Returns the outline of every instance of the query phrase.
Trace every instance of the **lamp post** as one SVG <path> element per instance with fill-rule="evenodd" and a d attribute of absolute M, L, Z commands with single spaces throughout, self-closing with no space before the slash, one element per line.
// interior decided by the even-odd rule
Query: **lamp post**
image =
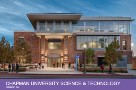
<path fill-rule="evenodd" d="M 84 61 L 84 70 L 83 74 L 86 74 L 86 49 L 87 47 L 86 42 L 83 46 L 85 52 L 84 56 L 85 54 Z"/>

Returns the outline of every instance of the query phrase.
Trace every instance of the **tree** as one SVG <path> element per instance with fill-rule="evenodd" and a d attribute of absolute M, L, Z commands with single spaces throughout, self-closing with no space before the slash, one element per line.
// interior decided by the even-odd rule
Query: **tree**
<path fill-rule="evenodd" d="M 122 56 L 122 51 L 119 51 L 119 43 L 116 37 L 114 37 L 114 40 L 107 46 L 109 47 L 105 47 L 106 51 L 105 50 L 105 55 L 104 62 L 108 64 L 116 63 L 118 61 L 116 60 L 121 60 Z"/>
<path fill-rule="evenodd" d="M 27 63 L 31 63 L 32 59 L 31 58 L 31 54 L 30 45 L 29 45 L 25 42 L 23 38 L 20 39 L 16 41 L 15 52 L 17 61 L 21 63 L 22 64 Z"/>
<path fill-rule="evenodd" d="M 95 57 L 94 50 L 92 48 L 88 48 L 86 51 L 86 59 L 87 63 L 91 63 L 94 62 L 94 55 Z"/>
<path fill-rule="evenodd" d="M 9 42 L 4 38 L 6 37 L 2 37 L 1 41 L 0 42 L 0 63 L 2 63 L 3 68 L 3 72 L 5 68 L 5 63 L 9 63 L 13 62 L 14 58 L 14 54 L 12 48 L 11 49 Z"/>

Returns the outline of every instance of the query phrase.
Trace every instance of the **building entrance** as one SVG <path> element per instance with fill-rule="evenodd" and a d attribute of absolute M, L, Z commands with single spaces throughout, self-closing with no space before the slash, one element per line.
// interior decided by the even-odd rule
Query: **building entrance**
<path fill-rule="evenodd" d="M 49 57 L 47 61 L 47 67 L 55 67 L 53 65 L 54 63 L 56 68 L 57 67 L 57 63 L 58 63 L 58 67 L 61 67 L 61 58 L 59 57 Z"/>
<path fill-rule="evenodd" d="M 104 59 L 103 61 L 104 57 L 98 57 L 98 66 L 102 66 L 100 65 L 104 64 Z"/>

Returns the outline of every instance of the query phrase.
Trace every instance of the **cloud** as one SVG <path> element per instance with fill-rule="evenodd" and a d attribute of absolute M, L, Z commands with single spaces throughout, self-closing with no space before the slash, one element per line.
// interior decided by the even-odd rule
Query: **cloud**
<path fill-rule="evenodd" d="M 33 28 L 28 19 L 26 15 L 28 13 L 68 13 L 83 13 L 83 15 L 88 16 L 131 16 L 132 18 L 136 18 L 136 9 L 135 11 L 136 6 L 135 5 L 136 1 L 134 0 L 71 0 L 73 1 L 69 0 L 0 0 L 0 16 L 3 18 L 0 18 L 0 36 L 5 35 L 10 42 L 13 43 L 13 36 L 13 32 L 17 30 L 28 30 L 32 31 L 33 29 Z M 133 41 L 135 46 L 136 44 L 136 32 L 135 34 L 136 26 L 136 21 L 134 21 L 131 26 L 132 26 L 131 30 L 133 34 L 132 35 L 132 43 Z M 12 39 L 10 39 L 11 37 Z"/>

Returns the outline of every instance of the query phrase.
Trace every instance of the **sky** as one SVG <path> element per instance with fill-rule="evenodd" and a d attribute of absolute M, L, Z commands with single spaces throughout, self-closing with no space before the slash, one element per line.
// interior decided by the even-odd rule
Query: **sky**
<path fill-rule="evenodd" d="M 6 37 L 6 40 L 8 40 L 12 46 L 14 43 L 14 31 L 33 31 L 33 28 L 26 15 L 28 13 L 82 13 L 84 17 L 85 16 L 122 16 L 131 17 L 134 19 L 136 19 L 136 0 L 0 0 L 0 40 L 2 36 Z M 132 49 L 134 51 L 135 56 L 136 54 L 136 21 L 132 21 L 131 25 L 132 43 L 134 43 L 134 47 L 133 45 Z"/>

